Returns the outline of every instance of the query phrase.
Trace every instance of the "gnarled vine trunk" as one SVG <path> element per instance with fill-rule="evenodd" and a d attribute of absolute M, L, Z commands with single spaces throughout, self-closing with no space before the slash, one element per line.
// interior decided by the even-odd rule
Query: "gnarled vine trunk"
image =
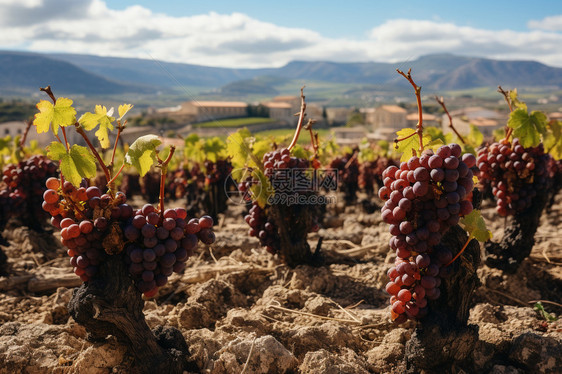
<path fill-rule="evenodd" d="M 140 293 L 129 276 L 121 255 L 109 256 L 107 261 L 100 265 L 98 277 L 94 280 L 85 283 L 74 291 L 68 306 L 69 312 L 76 321 L 85 327 L 91 340 L 104 340 L 109 335 L 115 336 L 120 343 L 124 344 L 135 358 L 135 373 L 182 373 L 187 367 L 188 347 L 180 331 L 174 328 L 164 327 L 158 327 L 151 331 L 144 318 L 143 309 L 144 302 Z"/>
<path fill-rule="evenodd" d="M 480 263 L 480 246 L 477 240 L 473 239 L 459 258 L 452 265 L 452 274 L 443 280 L 440 287 L 441 295 L 437 300 L 429 302 L 430 309 L 428 315 L 421 321 L 410 339 L 406 344 L 405 361 L 408 373 L 446 373 L 453 372 L 452 367 L 464 368 L 470 372 L 471 353 L 478 339 L 478 329 L 474 326 L 467 326 L 472 296 L 479 283 L 476 271 Z M 458 225 L 451 228 L 444 236 L 440 244 L 449 248 L 454 256 L 460 251 L 468 238 L 466 232 Z"/>
<path fill-rule="evenodd" d="M 523 260 L 529 256 L 535 243 L 534 237 L 538 227 L 542 213 L 549 199 L 549 189 L 542 191 L 538 191 L 531 206 L 526 210 L 515 215 L 510 221 L 504 232 L 504 235 L 500 242 L 489 241 L 485 243 L 486 255 L 486 264 L 491 267 L 498 268 L 509 273 L 515 273 Z"/>
<path fill-rule="evenodd" d="M 320 209 L 320 205 L 292 204 L 285 202 L 274 204 L 268 208 L 277 227 L 280 240 L 280 256 L 291 268 L 303 264 L 316 264 L 320 263 L 319 252 L 313 253 L 307 240 L 308 233 L 316 222 Z"/>

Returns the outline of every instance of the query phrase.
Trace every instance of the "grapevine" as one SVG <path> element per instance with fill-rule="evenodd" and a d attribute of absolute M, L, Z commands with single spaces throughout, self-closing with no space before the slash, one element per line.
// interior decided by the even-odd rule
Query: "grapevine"
<path fill-rule="evenodd" d="M 245 219 L 249 226 L 248 234 L 259 239 L 261 245 L 273 254 L 277 254 L 290 266 L 314 262 L 317 258 L 313 254 L 307 241 L 308 233 L 318 230 L 318 221 L 321 209 L 317 191 L 312 188 L 312 176 L 320 165 L 317 159 L 318 139 L 312 130 L 313 120 L 304 125 L 306 103 L 301 89 L 301 110 L 298 123 L 291 143 L 285 148 L 279 148 L 275 145 L 273 151 L 264 151 L 270 146 L 267 140 L 253 143 L 250 134 L 244 131 L 233 134 L 228 138 L 229 152 L 234 167 L 243 172 L 238 175 L 238 190 L 251 200 L 252 205 Z M 303 128 L 310 132 L 313 155 L 309 158 L 303 150 L 295 147 L 300 133 Z M 296 186 L 297 180 L 301 187 Z"/>
<path fill-rule="evenodd" d="M 478 241 L 472 239 L 485 240 L 488 234 L 477 211 L 473 211 L 473 203 L 479 204 L 473 192 L 473 169 L 477 161 L 472 153 L 463 153 L 460 144 L 443 145 L 432 141 L 424 132 L 421 102 L 421 88 L 414 81 L 409 70 L 407 74 L 397 70 L 414 88 L 418 106 L 419 119 L 416 129 L 405 129 L 398 132 L 394 147 L 403 153 L 400 166 L 389 166 L 382 174 L 384 184 L 378 191 L 379 196 L 385 203 L 381 210 L 381 218 L 388 224 L 391 237 L 389 245 L 396 255 L 394 265 L 388 271 L 389 281 L 386 285 L 386 290 L 390 295 L 390 318 L 399 325 L 409 319 L 421 322 L 406 347 L 406 363 L 410 370 L 416 371 L 437 369 L 468 355 L 477 338 L 473 331 L 467 328 L 469 300 L 478 282 L 476 270 L 480 260 Z M 445 353 L 439 347 L 463 336 L 465 347 Z M 469 265 L 460 264 L 455 260 L 460 257 Z M 457 332 L 450 334 L 452 325 Z M 465 230 L 469 232 L 468 239 Z"/>
<path fill-rule="evenodd" d="M 94 113 L 85 113 L 77 121 L 71 99 L 56 98 L 49 87 L 41 90 L 48 94 L 53 104 L 40 100 L 34 122 L 38 132 L 52 131 L 56 139 L 48 148 L 48 157 L 59 160 L 61 173 L 60 179 L 54 177 L 47 180 L 43 208 L 52 215 L 52 224 L 61 230 L 62 243 L 67 247 L 74 271 L 85 283 L 75 291 L 69 305 L 70 312 L 76 321 L 84 325 L 92 337 L 102 339 L 108 334 L 112 334 L 132 349 L 140 372 L 155 370 L 180 373 L 185 363 L 181 357 L 185 354 L 183 338 L 171 329 L 160 330 L 165 334 L 176 336 L 177 349 L 171 351 L 159 346 L 155 339 L 163 339 L 150 333 L 142 314 L 142 293 L 147 297 L 155 296 L 159 287 L 164 286 L 170 273 L 183 271 L 187 258 L 194 253 L 199 240 L 209 245 L 214 242 L 213 221 L 209 216 L 189 219 L 184 208 L 165 209 L 164 190 L 167 167 L 175 151 L 172 146 L 163 160 L 157 148 L 161 141 L 155 136 L 149 135 L 140 138 L 131 145 L 121 167 L 114 173 L 115 146 L 107 166 L 85 132 L 98 128 L 95 134 L 102 148 L 109 148 L 108 132 L 114 129 L 112 111 L 98 105 Z M 136 167 L 142 177 L 148 172 L 155 160 L 160 169 L 158 206 L 147 204 L 136 210 L 127 204 L 125 194 L 115 190 L 115 181 L 127 164 Z M 96 160 L 103 173 L 107 188 L 81 186 L 83 180 L 96 176 Z M 89 147 L 70 145 L 67 141 L 66 128 L 73 126 Z M 125 104 L 119 107 L 119 117 L 117 121 L 117 140 L 127 122 L 120 122 L 132 105 Z M 114 318 L 119 314 L 124 318 Z M 175 347 L 166 343 L 165 347 Z"/>
<path fill-rule="evenodd" d="M 548 122 L 545 114 L 537 111 L 528 112 L 527 105 L 519 100 L 516 91 L 506 91 L 499 87 L 498 91 L 503 95 L 510 109 L 510 116 L 505 131 L 505 137 L 499 141 L 485 145 L 479 149 L 477 163 L 479 174 L 484 186 L 489 185 L 496 202 L 497 213 L 504 217 L 513 217 L 505 231 L 504 236 L 499 243 L 491 242 L 486 243 L 486 249 L 488 253 L 487 264 L 511 272 L 516 271 L 519 265 L 530 253 L 534 244 L 534 238 L 540 216 L 547 203 L 549 192 L 553 187 L 553 179 L 556 174 L 556 163 L 550 154 L 545 151 L 544 141 L 556 145 L 559 141 L 555 133 Z"/>

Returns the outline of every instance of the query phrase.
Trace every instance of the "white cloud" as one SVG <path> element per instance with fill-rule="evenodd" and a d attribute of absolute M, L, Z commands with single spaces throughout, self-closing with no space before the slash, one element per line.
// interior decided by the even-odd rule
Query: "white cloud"
<path fill-rule="evenodd" d="M 396 61 L 431 53 L 448 53 L 478 56 L 501 59 L 515 59 L 536 60 L 553 65 L 562 66 L 562 33 L 538 30 L 524 32 L 509 30 L 488 30 L 456 25 L 452 23 L 428 21 L 399 19 L 388 21 L 381 25 L 372 29 L 370 33 L 370 37 L 379 52 L 378 58 Z"/>
<path fill-rule="evenodd" d="M 532 20 L 528 22 L 528 27 L 532 29 L 536 29 L 554 31 L 562 31 L 562 15 L 557 15 L 553 16 L 546 17 L 541 20 Z"/>
<path fill-rule="evenodd" d="M 241 13 L 223 14 L 213 13 L 184 17 L 156 13 L 141 6 L 131 6 L 122 10 L 110 9 L 103 0 L 0 0 L 0 48 L 50 52 L 84 53 L 111 56 L 154 58 L 168 61 L 231 67 L 257 67 L 280 66 L 292 60 L 328 60 L 345 62 L 358 61 L 400 61 L 431 53 L 450 53 L 508 59 L 534 59 L 551 65 L 562 66 L 562 37 L 561 16 L 548 17 L 541 21 L 531 21 L 527 32 L 486 30 L 463 26 L 436 20 L 391 20 L 373 28 L 365 39 L 327 38 L 312 30 L 284 27 L 257 20 Z"/>

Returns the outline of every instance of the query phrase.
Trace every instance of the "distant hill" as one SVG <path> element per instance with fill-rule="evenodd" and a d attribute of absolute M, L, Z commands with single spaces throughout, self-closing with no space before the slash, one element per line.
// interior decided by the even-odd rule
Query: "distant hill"
<path fill-rule="evenodd" d="M 339 63 L 323 61 L 293 61 L 280 68 L 254 69 L 231 69 L 176 63 L 170 63 L 147 59 L 106 57 L 70 54 L 38 54 L 0 51 L 0 86 L 9 88 L 3 92 L 27 91 L 49 83 L 57 88 L 57 92 L 67 92 L 89 94 L 101 94 L 131 92 L 137 93 L 172 92 L 183 87 L 197 88 L 220 96 L 273 95 L 287 89 L 287 83 L 296 81 L 346 85 L 337 89 L 342 93 L 362 92 L 361 87 L 376 86 L 386 90 L 403 91 L 410 88 L 408 83 L 396 73 L 396 67 L 406 71 L 411 67 L 416 81 L 425 88 L 434 91 L 461 90 L 482 87 L 494 88 L 500 85 L 507 87 L 551 89 L 562 89 L 562 68 L 551 67 L 534 61 L 505 61 L 445 54 L 438 54 L 423 56 L 415 60 L 396 63 Z"/>
<path fill-rule="evenodd" d="M 41 54 L 10 52 L 0 51 L 0 86 L 3 94 L 10 93 L 16 93 L 37 92 L 39 88 L 49 85 L 56 87 L 56 93 L 107 94 L 130 92 L 148 92 L 147 88 L 141 87 L 134 83 L 117 83 L 103 76 L 94 74 L 75 65 L 58 59 L 53 59 Z"/>
<path fill-rule="evenodd" d="M 103 57 L 99 56 L 70 54 L 50 54 L 49 57 L 66 61 L 74 64 L 90 72 L 121 82 L 134 82 L 140 84 L 163 88 L 177 87 L 183 85 L 210 88 L 217 88 L 231 82 L 246 79 L 250 79 L 260 74 L 260 69 L 238 69 L 220 68 L 178 63 L 171 63 L 158 60 L 131 58 Z"/>

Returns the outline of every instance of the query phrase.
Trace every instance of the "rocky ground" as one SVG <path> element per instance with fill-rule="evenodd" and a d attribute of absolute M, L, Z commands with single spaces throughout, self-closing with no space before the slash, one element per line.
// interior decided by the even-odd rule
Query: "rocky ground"
<path fill-rule="evenodd" d="M 393 260 L 387 244 L 390 237 L 378 211 L 367 215 L 359 206 L 331 207 L 323 229 L 309 238 L 313 249 L 321 235 L 326 263 L 323 267 L 300 266 L 294 269 L 287 267 L 259 247 L 257 240 L 247 237 L 240 207 L 233 206 L 216 228 L 217 242 L 210 248 L 201 248 L 198 256 L 190 259 L 184 275 L 174 275 L 155 299 L 145 302 L 145 316 L 150 327 L 161 325 L 174 326 L 182 332 L 189 346 L 193 372 L 213 373 L 400 373 L 404 371 L 403 360 L 405 345 L 416 326 L 412 321 L 398 327 L 389 322 L 388 295 L 383 291 L 387 280 L 386 272 Z M 4 270 L 7 276 L 0 278 L 0 373 L 129 373 L 132 360 L 123 347 L 110 337 L 105 343 L 91 343 L 85 339 L 86 331 L 67 314 L 66 306 L 79 279 L 73 275 L 65 253 L 55 233 L 36 234 L 24 227 L 7 227 L 3 234 L 5 240 L 1 247 L 8 257 L 8 263 Z M 534 302 L 541 299 L 546 310 L 556 315 L 562 314 L 562 193 L 543 215 L 532 254 L 521 266 L 516 274 L 506 274 L 483 265 L 478 271 L 481 283 L 475 295 L 469 322 L 479 328 L 479 341 L 472 354 L 474 370 L 480 373 L 562 373 L 562 321 L 547 322 L 541 314 L 533 309 Z M 500 239 L 506 222 L 495 215 L 489 204 L 482 211 L 496 239 Z M 451 368 L 451 372 L 462 373 L 458 368 Z"/>

